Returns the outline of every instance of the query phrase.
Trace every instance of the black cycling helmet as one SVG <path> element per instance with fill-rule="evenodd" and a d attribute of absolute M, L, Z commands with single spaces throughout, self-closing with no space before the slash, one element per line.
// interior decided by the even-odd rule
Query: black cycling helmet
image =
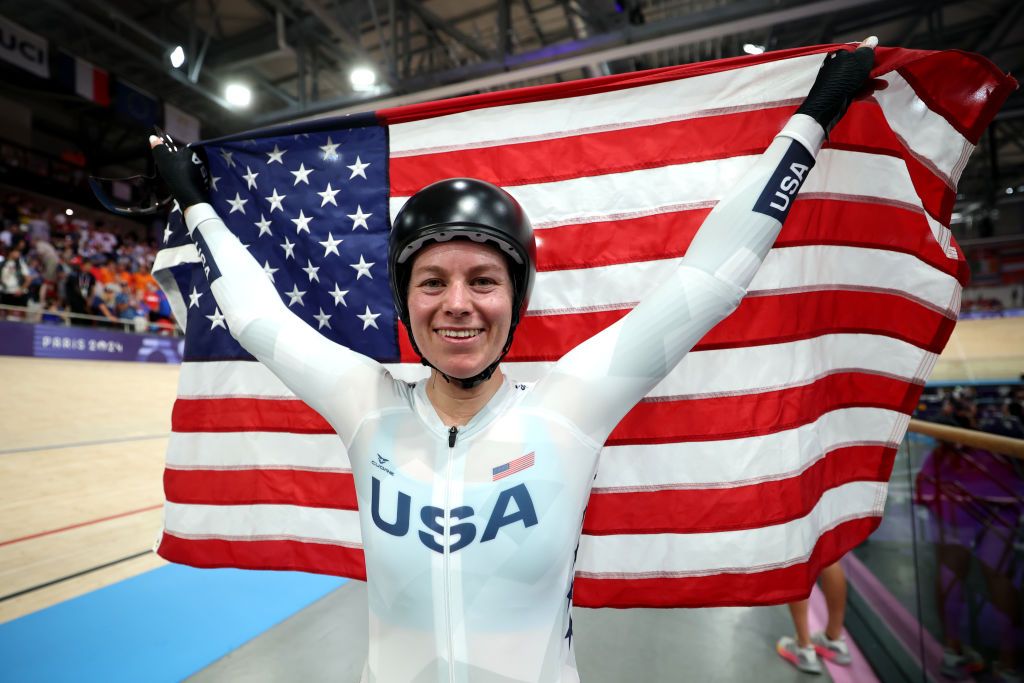
<path fill-rule="evenodd" d="M 443 242 L 458 238 L 492 244 L 506 257 L 513 285 L 512 318 L 508 338 L 499 357 L 482 372 L 470 378 L 451 378 L 441 373 L 449 381 L 454 379 L 467 389 L 489 379 L 511 346 L 514 331 L 527 308 L 534 280 L 536 251 L 532 225 L 519 203 L 504 190 L 488 182 L 470 178 L 452 178 L 436 182 L 421 189 L 409 198 L 394 220 L 389 243 L 388 265 L 389 279 L 399 317 L 409 331 L 413 346 L 424 364 L 433 367 L 422 355 L 412 334 L 407 301 L 413 255 L 429 242 Z"/>

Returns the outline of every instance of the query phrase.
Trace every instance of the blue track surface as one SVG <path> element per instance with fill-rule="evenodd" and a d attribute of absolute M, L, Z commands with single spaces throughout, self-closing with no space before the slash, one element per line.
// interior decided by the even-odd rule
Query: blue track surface
<path fill-rule="evenodd" d="M 144 682 L 178 681 L 198 671 L 343 584 L 345 579 L 310 574 L 226 569 L 202 570 L 171 564 L 1 625 L 0 623 L 0 679 L 6 683 L 63 681 Z"/>

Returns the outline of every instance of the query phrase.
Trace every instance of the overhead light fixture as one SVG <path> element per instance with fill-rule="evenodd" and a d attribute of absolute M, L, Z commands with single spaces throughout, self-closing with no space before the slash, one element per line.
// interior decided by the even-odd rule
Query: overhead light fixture
<path fill-rule="evenodd" d="M 179 68 L 185 63 L 185 55 L 182 45 L 177 45 L 169 55 L 170 62 L 173 68 Z"/>
<path fill-rule="evenodd" d="M 374 86 L 376 82 L 376 73 L 370 68 L 363 66 L 352 68 L 349 76 L 350 82 L 355 90 L 360 91 L 368 90 Z"/>
<path fill-rule="evenodd" d="M 765 52 L 765 46 L 752 44 L 753 43 L 745 43 L 742 48 L 745 53 L 753 55 L 761 54 Z"/>
<path fill-rule="evenodd" d="M 252 93 L 248 87 L 239 83 L 231 83 L 226 86 L 225 93 L 225 97 L 229 104 L 236 107 L 248 107 L 251 102 Z"/>
<path fill-rule="evenodd" d="M 65 211 L 66 215 L 69 216 L 73 216 L 74 212 L 73 209 L 69 208 L 68 207 Z"/>

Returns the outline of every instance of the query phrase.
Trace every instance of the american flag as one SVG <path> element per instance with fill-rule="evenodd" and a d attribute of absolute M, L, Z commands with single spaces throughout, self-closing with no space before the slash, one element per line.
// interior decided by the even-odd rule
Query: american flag
<path fill-rule="evenodd" d="M 955 324 L 967 268 L 948 228 L 957 179 L 985 127 L 1016 83 L 975 54 L 878 48 L 874 73 L 887 87 L 853 106 L 826 144 L 776 244 L 737 311 L 719 325 L 618 425 L 606 443 L 587 511 L 578 558 L 573 602 L 583 606 L 696 606 L 773 603 L 804 597 L 819 570 L 868 537 L 880 520 L 895 452 L 930 370 Z M 534 295 L 504 368 L 515 381 L 533 381 L 571 348 L 618 319 L 673 270 L 704 217 L 765 148 L 809 89 L 828 45 L 422 104 L 243 135 L 205 144 L 216 183 L 210 201 L 268 274 L 289 308 L 327 337 L 388 364 L 394 375 L 409 380 L 424 376 L 389 298 L 385 253 L 390 219 L 414 191 L 435 180 L 460 175 L 502 185 L 522 203 L 536 226 L 539 271 Z M 355 499 L 347 453 L 327 424 L 231 339 L 177 214 L 173 214 L 155 270 L 188 334 L 165 471 L 165 528 L 158 552 L 169 560 L 195 565 L 301 570 L 365 578 Z"/>
<path fill-rule="evenodd" d="M 526 469 L 534 465 L 535 459 L 535 453 L 531 452 L 507 463 L 492 468 L 492 481 L 496 481 Z"/>

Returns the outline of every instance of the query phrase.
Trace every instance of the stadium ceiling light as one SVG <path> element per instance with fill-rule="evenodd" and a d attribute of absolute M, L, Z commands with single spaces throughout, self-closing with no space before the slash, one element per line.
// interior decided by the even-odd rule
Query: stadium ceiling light
<path fill-rule="evenodd" d="M 766 50 L 765 46 L 752 44 L 753 43 L 745 43 L 743 46 L 743 51 L 748 54 L 754 55 L 761 54 Z"/>
<path fill-rule="evenodd" d="M 170 62 L 173 68 L 179 68 L 185 63 L 185 54 L 182 45 L 177 45 L 169 55 Z"/>
<path fill-rule="evenodd" d="M 242 107 L 248 107 L 251 102 L 252 93 L 248 87 L 239 83 L 231 83 L 226 86 L 225 93 L 225 98 L 231 106 Z"/>
<path fill-rule="evenodd" d="M 73 209 L 69 208 L 68 208 L 65 210 L 65 214 L 68 216 L 73 216 L 74 213 Z"/>
<path fill-rule="evenodd" d="M 355 90 L 360 91 L 366 90 L 374 86 L 376 82 L 376 75 L 373 69 L 363 66 L 353 68 L 349 75 L 350 82 Z"/>

